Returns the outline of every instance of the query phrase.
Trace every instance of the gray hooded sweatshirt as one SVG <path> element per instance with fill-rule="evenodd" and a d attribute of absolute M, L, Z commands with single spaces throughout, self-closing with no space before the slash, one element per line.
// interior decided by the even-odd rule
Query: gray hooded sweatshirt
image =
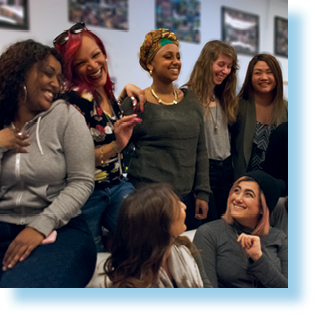
<path fill-rule="evenodd" d="M 27 149 L 29 153 L 17 153 L 13 151 L 7 151 L 4 147 L 0 147 L 0 221 L 33 227 L 40 232 L 47 236 L 52 230 L 57 229 L 65 225 L 74 217 L 80 214 L 80 209 L 94 189 L 94 174 L 95 162 L 93 141 L 83 116 L 72 106 L 67 104 L 61 99 L 52 104 L 50 109 L 39 114 L 26 124 L 22 130 L 23 134 L 29 134 L 29 140 L 31 144 Z"/>

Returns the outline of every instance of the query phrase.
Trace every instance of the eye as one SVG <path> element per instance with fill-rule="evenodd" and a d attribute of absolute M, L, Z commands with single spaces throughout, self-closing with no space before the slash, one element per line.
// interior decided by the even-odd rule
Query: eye
<path fill-rule="evenodd" d="M 250 192 L 246 192 L 245 196 L 246 195 L 248 197 L 253 198 L 254 197 L 252 193 Z"/>
<path fill-rule="evenodd" d="M 93 56 L 93 58 L 97 58 L 100 54 L 102 52 L 96 52 Z"/>

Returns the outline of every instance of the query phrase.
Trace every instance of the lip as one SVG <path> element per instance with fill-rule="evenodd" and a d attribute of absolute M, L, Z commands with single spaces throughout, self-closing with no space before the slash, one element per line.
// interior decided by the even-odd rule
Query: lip
<path fill-rule="evenodd" d="M 43 93 L 46 100 L 51 103 L 52 102 L 54 97 L 54 93 L 50 90 L 44 90 Z"/>

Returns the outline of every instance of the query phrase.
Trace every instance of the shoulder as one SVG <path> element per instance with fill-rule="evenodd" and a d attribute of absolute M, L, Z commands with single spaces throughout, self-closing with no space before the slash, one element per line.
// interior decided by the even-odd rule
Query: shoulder
<path fill-rule="evenodd" d="M 265 244 L 270 244 L 287 245 L 288 243 L 288 239 L 286 234 L 281 230 L 275 227 L 271 227 L 269 232 L 268 234 L 263 236 L 262 238 Z"/>
<path fill-rule="evenodd" d="M 188 104 L 190 108 L 194 108 L 199 113 L 203 116 L 203 109 L 202 105 L 199 100 L 195 92 L 189 88 L 185 87 L 182 87 L 179 89 L 184 96 L 183 97 L 182 101 L 186 104 Z"/>
<path fill-rule="evenodd" d="M 226 221 L 222 219 L 217 220 L 213 221 L 204 224 L 199 227 L 196 232 L 195 237 L 205 237 L 210 236 L 214 237 L 218 234 L 222 233 L 222 232 L 226 227 L 228 225 Z"/>
<path fill-rule="evenodd" d="M 126 97 L 128 98 L 125 98 L 121 104 L 120 108 L 122 111 L 123 115 L 129 115 L 133 114 L 133 106 L 132 101 L 130 97 Z"/>

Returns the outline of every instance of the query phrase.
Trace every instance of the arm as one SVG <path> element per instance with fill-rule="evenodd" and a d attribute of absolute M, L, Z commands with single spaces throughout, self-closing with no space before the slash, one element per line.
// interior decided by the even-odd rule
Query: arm
<path fill-rule="evenodd" d="M 133 112 L 136 112 L 140 110 L 143 112 L 143 107 L 146 100 L 144 91 L 140 89 L 140 88 L 136 86 L 131 84 L 127 84 L 124 88 L 119 97 L 118 98 L 118 102 L 121 103 L 122 103 L 124 99 L 128 96 L 131 98 L 133 106 Z"/>
<path fill-rule="evenodd" d="M 40 213 L 29 226 L 37 230 L 47 236 L 53 229 L 57 229 L 68 223 L 74 217 L 80 214 L 80 209 L 87 199 L 93 190 L 94 186 L 94 174 L 95 170 L 94 155 L 94 147 L 92 139 L 83 117 L 80 113 L 72 108 L 69 108 L 69 115 L 66 126 L 63 132 L 63 138 L 59 140 L 62 143 L 65 161 L 67 166 L 66 185 L 54 199 L 51 204 Z M 57 117 L 52 117 L 56 119 Z"/>
<path fill-rule="evenodd" d="M 281 264 L 281 272 L 277 269 L 267 256 L 267 255 L 262 252 L 260 242 L 260 237 L 252 235 L 247 235 L 243 233 L 239 236 L 238 240 L 242 246 L 245 250 L 249 257 L 249 270 L 265 287 L 270 288 L 288 288 L 288 248 L 286 236 L 282 233 L 281 245 L 279 246 L 277 255 L 280 260 Z"/>
<path fill-rule="evenodd" d="M 200 254 L 207 277 L 213 287 L 216 288 L 218 287 L 218 283 L 216 267 L 216 247 L 215 240 L 212 235 L 211 231 L 207 225 L 203 225 L 197 229 L 196 233 L 194 237 L 193 244 L 197 247 L 200 252 Z"/>
<path fill-rule="evenodd" d="M 204 269 L 204 268 L 203 264 L 202 259 L 198 250 L 194 244 L 192 244 L 194 252 L 193 251 L 193 256 L 196 262 L 199 269 L 200 275 L 202 279 L 204 286 L 204 288 L 213 288 L 213 287 L 208 278 Z"/>
<path fill-rule="evenodd" d="M 197 148 L 196 155 L 197 155 L 196 160 L 196 169 L 195 178 L 194 189 L 196 196 L 195 218 L 199 219 L 205 219 L 207 216 L 208 210 L 209 194 L 211 193 L 209 171 L 209 163 L 205 141 L 205 137 L 203 120 L 201 120 L 200 131 Z"/>

